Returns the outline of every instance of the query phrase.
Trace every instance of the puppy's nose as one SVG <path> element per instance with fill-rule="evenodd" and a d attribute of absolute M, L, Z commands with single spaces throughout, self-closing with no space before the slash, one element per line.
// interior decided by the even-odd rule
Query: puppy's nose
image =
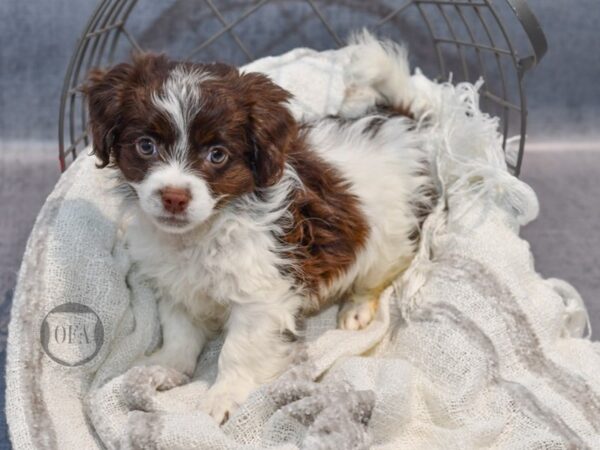
<path fill-rule="evenodd" d="M 177 188 L 168 186 L 160 191 L 163 206 L 169 213 L 176 214 L 183 213 L 186 209 L 191 199 L 191 192 L 187 189 Z"/>

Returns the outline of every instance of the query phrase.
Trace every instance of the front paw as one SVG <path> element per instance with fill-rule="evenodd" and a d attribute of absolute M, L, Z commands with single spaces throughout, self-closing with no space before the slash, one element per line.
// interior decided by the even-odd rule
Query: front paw
<path fill-rule="evenodd" d="M 234 387 L 235 383 L 228 383 L 229 388 L 224 387 L 222 384 L 216 384 L 208 390 L 200 405 L 201 409 L 211 416 L 219 425 L 222 425 L 229 420 L 229 419 L 246 399 L 251 391 L 251 388 L 245 384 Z"/>
<path fill-rule="evenodd" d="M 125 384 L 131 386 L 129 390 L 133 392 L 137 392 L 147 387 L 159 391 L 169 390 L 189 382 L 188 376 L 174 369 L 163 366 L 155 365 L 149 365 L 147 366 L 140 366 L 132 368 L 127 374 Z"/>
<path fill-rule="evenodd" d="M 177 352 L 172 351 L 168 352 L 161 348 L 155 352 L 148 356 L 143 356 L 134 362 L 134 366 L 160 366 L 176 370 L 187 377 L 192 377 L 196 365 L 196 361 L 183 357 Z"/>

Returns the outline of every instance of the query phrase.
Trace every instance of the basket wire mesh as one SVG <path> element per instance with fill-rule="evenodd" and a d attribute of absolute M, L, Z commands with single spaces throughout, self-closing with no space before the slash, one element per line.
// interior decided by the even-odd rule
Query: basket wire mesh
<path fill-rule="evenodd" d="M 523 82 L 524 74 L 537 65 L 547 50 L 546 38 L 525 0 L 291 0 L 180 0 L 142 5 L 134 8 L 145 0 L 101 0 L 86 24 L 67 69 L 61 99 L 59 119 L 59 161 L 63 171 L 89 143 L 86 106 L 79 90 L 90 68 L 107 66 L 128 57 L 132 50 L 167 51 L 170 55 L 184 59 L 203 61 L 218 60 L 235 64 L 242 64 L 263 56 L 280 53 L 298 46 L 308 46 L 319 49 L 344 46 L 344 40 L 356 29 L 366 28 L 378 36 L 404 42 L 408 45 L 413 65 L 419 66 L 427 76 L 440 80 L 475 81 L 482 77 L 485 83 L 481 91 L 482 109 L 500 118 L 503 143 L 509 168 L 514 174 L 519 175 L 523 157 L 527 122 L 526 100 Z"/>

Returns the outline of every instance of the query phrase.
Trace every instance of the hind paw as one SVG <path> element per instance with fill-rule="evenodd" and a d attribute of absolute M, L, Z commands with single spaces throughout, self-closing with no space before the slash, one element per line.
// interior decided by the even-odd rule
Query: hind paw
<path fill-rule="evenodd" d="M 357 303 L 350 301 L 342 305 L 338 314 L 338 327 L 345 330 L 360 330 L 366 328 L 372 321 L 375 316 L 376 310 L 376 301 L 368 301 Z"/>

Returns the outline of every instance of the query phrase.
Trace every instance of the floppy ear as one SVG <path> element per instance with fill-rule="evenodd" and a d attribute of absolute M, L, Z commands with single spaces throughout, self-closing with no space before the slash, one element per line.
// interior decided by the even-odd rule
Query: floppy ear
<path fill-rule="evenodd" d="M 297 136 L 298 128 L 295 120 L 286 106 L 287 101 L 291 98 L 291 94 L 271 81 L 267 76 L 256 73 L 240 74 L 245 100 L 249 109 L 250 124 L 248 137 L 251 146 L 249 158 L 255 175 L 255 182 L 258 187 L 267 187 L 273 185 L 281 178 L 285 164 L 285 157 L 290 145 Z"/>
<path fill-rule="evenodd" d="M 134 71 L 133 64 L 122 63 L 108 70 L 94 69 L 88 74 L 87 80 L 82 90 L 87 99 L 89 115 L 89 127 L 91 132 L 93 144 L 93 152 L 101 161 L 99 167 L 106 167 L 109 163 L 121 116 L 121 108 L 125 87 Z"/>
<path fill-rule="evenodd" d="M 132 59 L 132 63 L 122 63 L 107 70 L 101 69 L 94 69 L 90 72 L 82 90 L 87 99 L 89 115 L 89 125 L 92 136 L 93 146 L 93 152 L 101 161 L 99 167 L 106 167 L 110 162 L 111 155 L 115 153 L 117 148 L 115 144 L 123 124 L 123 108 L 127 94 L 132 95 L 136 86 L 150 84 L 156 74 L 164 73 L 170 64 L 166 56 L 147 53 L 135 53 Z"/>

